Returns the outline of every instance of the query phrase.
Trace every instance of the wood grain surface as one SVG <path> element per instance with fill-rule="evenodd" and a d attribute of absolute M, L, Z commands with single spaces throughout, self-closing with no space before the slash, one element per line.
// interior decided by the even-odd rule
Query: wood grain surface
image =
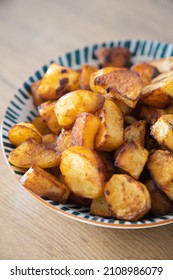
<path fill-rule="evenodd" d="M 106 0 L 89 0 L 85 1 L 75 0 L 52 0 L 48 1 L 34 0 L 27 1 L 19 0 L 0 0 L 0 64 L 1 68 L 0 75 L 0 113 L 2 117 L 9 101 L 23 81 L 38 68 L 51 59 L 69 50 L 92 43 L 120 39 L 138 38 L 143 39 L 150 39 L 173 42 L 172 32 L 173 20 L 172 14 L 173 8 L 173 0 L 150 0 L 145 1 L 135 0 Z M 93 226 L 75 221 L 67 218 L 46 207 L 27 193 L 14 178 L 4 159 L 1 150 L 0 163 L 0 259 L 79 259 L 173 259 L 173 224 L 156 228 L 135 230 L 110 229 Z"/>

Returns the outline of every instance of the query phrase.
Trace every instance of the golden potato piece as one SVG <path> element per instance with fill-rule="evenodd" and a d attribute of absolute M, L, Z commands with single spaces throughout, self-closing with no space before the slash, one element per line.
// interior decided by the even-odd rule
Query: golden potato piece
<path fill-rule="evenodd" d="M 56 102 L 57 101 L 47 101 L 43 103 L 38 107 L 39 115 L 43 118 L 52 133 L 53 132 L 55 134 L 59 134 L 59 133 L 61 130 L 61 126 L 58 124 L 57 119 L 55 114 L 54 109 Z"/>
<path fill-rule="evenodd" d="M 121 101 L 113 98 L 112 97 L 112 101 L 117 104 L 117 105 L 120 109 L 122 112 L 124 116 L 124 117 L 130 114 L 132 110 L 133 109 L 128 106 L 128 105 Z M 105 97 L 111 98 L 111 96 L 107 95 Z"/>
<path fill-rule="evenodd" d="M 96 50 L 95 54 L 98 59 L 99 63 L 102 67 L 112 66 L 117 67 L 129 67 L 131 64 L 131 55 L 130 50 L 124 47 L 103 47 Z"/>
<path fill-rule="evenodd" d="M 42 103 L 44 102 L 44 100 L 39 94 L 38 89 L 41 83 L 41 80 L 37 81 L 31 84 L 31 93 L 33 98 L 33 102 L 36 108 Z"/>
<path fill-rule="evenodd" d="M 108 204 L 105 197 L 104 192 L 100 197 L 93 199 L 90 207 L 90 214 L 95 216 L 108 217 L 115 217 L 115 214 L 114 213 L 110 211 Z"/>
<path fill-rule="evenodd" d="M 132 140 L 137 143 L 138 143 L 142 146 L 146 145 L 145 144 L 146 125 L 146 121 L 144 120 L 140 120 L 142 121 L 137 121 L 132 124 L 129 126 L 125 128 L 124 133 L 124 143 L 130 142 Z"/>
<path fill-rule="evenodd" d="M 43 135 L 42 139 L 42 143 L 46 146 L 45 147 L 52 149 L 54 149 L 56 145 L 57 141 L 57 135 L 56 135 L 52 133 L 48 133 L 50 134 Z"/>
<path fill-rule="evenodd" d="M 36 127 L 41 134 L 42 135 L 49 134 L 50 132 L 50 131 L 46 123 L 41 116 L 37 116 L 33 121 L 32 119 L 32 124 Z"/>
<path fill-rule="evenodd" d="M 146 163 L 148 158 L 148 151 L 144 148 L 138 143 L 136 143 L 132 140 L 126 144 L 121 150 L 116 158 L 115 162 L 115 166 L 119 168 L 127 173 L 136 179 L 139 179 L 140 175 L 141 174 Z"/>
<path fill-rule="evenodd" d="M 86 90 L 90 90 L 90 78 L 91 74 L 99 70 L 98 69 L 98 68 L 92 66 L 90 65 L 84 64 L 83 63 L 81 72 L 80 77 L 80 88 Z"/>
<path fill-rule="evenodd" d="M 35 165 L 33 165 L 33 166 L 29 168 L 27 172 L 20 178 L 20 183 L 25 187 L 33 192 L 38 195 L 60 203 L 64 203 L 67 201 L 70 191 L 65 185 L 61 183 L 59 179 L 54 176 L 43 169 Z"/>
<path fill-rule="evenodd" d="M 170 213 L 173 212 L 173 202 L 160 190 L 151 179 L 147 179 L 149 180 L 145 181 L 145 185 L 147 188 L 150 194 L 151 200 L 151 211 L 154 216 L 157 217 L 160 215 L 165 215 Z"/>
<path fill-rule="evenodd" d="M 72 139 L 72 130 L 66 130 L 62 129 L 61 132 L 58 137 L 56 143 L 55 150 L 59 151 L 61 153 L 72 146 L 73 146 Z"/>
<path fill-rule="evenodd" d="M 170 76 L 169 72 L 168 74 L 165 73 L 163 78 L 162 74 L 158 76 L 148 85 L 144 87 L 143 87 L 140 99 L 144 104 L 160 109 L 164 108 L 170 104 L 173 99 L 173 72 Z"/>
<path fill-rule="evenodd" d="M 15 166 L 18 167 L 24 168 L 28 168 L 33 164 L 35 164 L 42 168 L 48 168 L 56 166 L 58 166 L 60 162 L 60 154 L 57 152 L 49 148 L 48 148 L 44 146 L 46 145 L 37 143 L 34 139 L 30 138 L 29 138 L 12 151 L 9 156 L 9 162 Z"/>
<path fill-rule="evenodd" d="M 141 109 L 139 113 L 140 118 L 147 121 L 150 125 L 153 125 L 162 115 L 166 114 L 166 110 L 162 109 L 158 109 L 150 106 L 143 105 L 142 104 Z"/>
<path fill-rule="evenodd" d="M 141 183 L 137 181 L 131 177 L 127 175 L 120 174 L 112 175 L 112 178 L 106 183 L 105 188 L 105 196 L 111 211 L 113 212 L 118 219 L 122 219 L 131 221 L 135 221 L 141 218 L 150 210 L 151 206 L 151 201 L 149 193 L 146 187 Z"/>
<path fill-rule="evenodd" d="M 157 68 L 158 69 L 160 73 L 169 72 L 167 71 L 173 70 L 173 57 L 169 57 L 165 58 L 162 58 L 149 61 L 146 62 L 153 66 Z"/>
<path fill-rule="evenodd" d="M 129 106 L 129 107 L 134 108 L 140 97 L 141 92 L 143 85 L 143 84 L 137 73 L 134 72 L 129 70 L 114 70 L 116 71 L 111 71 L 110 73 L 97 76 L 97 72 L 95 73 L 95 77 L 93 82 L 96 87 L 92 86 L 92 90 L 95 91 L 97 90 L 97 86 L 99 86 L 99 88 L 102 88 L 102 92 L 98 91 L 103 94 L 107 94 L 123 102 Z M 92 79 L 92 74 L 91 76 L 91 81 Z"/>
<path fill-rule="evenodd" d="M 17 147 L 18 146 L 26 140 L 30 138 L 34 138 L 38 143 L 40 143 L 42 142 L 42 137 L 40 133 L 36 127 L 32 124 L 31 123 L 21 122 L 22 123 L 18 123 L 14 125 L 13 125 L 9 131 L 9 132 L 8 136 L 11 143 L 12 144 Z"/>
<path fill-rule="evenodd" d="M 150 174 L 153 180 L 160 189 L 172 200 L 173 200 L 173 153 L 170 152 L 165 150 L 154 150 L 156 151 L 151 151 L 147 163 L 147 167 Z"/>
<path fill-rule="evenodd" d="M 72 131 L 72 142 L 74 146 L 83 146 L 90 149 L 94 149 L 94 143 L 97 132 L 101 121 L 100 118 L 97 117 L 92 114 L 88 113 L 82 113 L 78 115 L 73 126 Z"/>
<path fill-rule="evenodd" d="M 59 65 L 55 63 L 54 63 L 49 66 L 49 67 L 42 80 L 40 85 L 38 89 L 39 95 L 45 100 L 56 100 L 66 93 L 76 90 L 80 88 L 79 81 L 80 74 L 76 71 Z"/>
<path fill-rule="evenodd" d="M 71 128 L 78 114 L 85 112 L 92 113 L 94 113 L 99 110 L 102 106 L 104 102 L 105 98 L 101 95 L 100 94 L 85 90 L 79 90 L 72 92 L 65 95 L 58 100 L 56 104 L 54 109 L 59 125 L 66 129 Z"/>
<path fill-rule="evenodd" d="M 140 77 L 143 83 L 146 85 L 150 83 L 152 79 L 153 79 L 160 74 L 160 73 L 157 68 L 145 62 L 141 62 L 141 63 L 134 64 L 131 68 L 131 70 L 139 74 Z"/>
<path fill-rule="evenodd" d="M 103 192 L 103 188 L 105 184 L 105 166 L 97 154 L 93 151 L 84 147 L 75 146 L 66 150 L 62 153 L 60 167 L 61 172 L 64 177 L 64 180 L 66 184 L 75 195 L 83 197 L 92 199 L 100 196 Z"/>
<path fill-rule="evenodd" d="M 158 143 L 166 147 L 168 150 L 173 151 L 173 115 L 171 114 L 167 114 L 169 115 L 165 115 L 161 116 L 151 128 L 151 135 L 155 138 Z"/>

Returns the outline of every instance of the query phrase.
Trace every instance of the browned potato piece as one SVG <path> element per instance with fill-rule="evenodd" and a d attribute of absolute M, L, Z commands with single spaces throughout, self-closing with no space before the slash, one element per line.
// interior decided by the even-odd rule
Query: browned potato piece
<path fill-rule="evenodd" d="M 168 114 L 173 114 L 173 105 L 170 105 L 164 109 L 167 115 Z"/>
<path fill-rule="evenodd" d="M 71 92 L 65 95 L 58 100 L 56 104 L 54 109 L 59 125 L 66 129 L 71 128 L 78 114 L 83 113 L 83 112 L 94 113 L 99 110 L 102 106 L 104 102 L 105 98 L 101 95 L 100 94 L 85 90 L 76 90 L 78 91 Z"/>
<path fill-rule="evenodd" d="M 114 70 L 116 71 L 111 71 L 110 73 L 97 76 L 95 72 L 95 77 L 93 82 L 94 86 L 91 87 L 93 91 L 97 90 L 97 86 L 102 89 L 102 94 L 108 94 L 113 97 L 121 101 L 122 101 L 129 106 L 129 107 L 134 108 L 140 97 L 141 92 L 143 85 L 143 84 L 137 73 L 134 72 L 129 70 Z M 91 81 L 92 79 L 92 74 L 91 76 Z"/>
<path fill-rule="evenodd" d="M 171 114 L 167 114 L 169 115 L 165 115 L 161 116 L 151 128 L 151 135 L 156 139 L 158 143 L 166 147 L 168 150 L 173 151 L 173 115 Z"/>
<path fill-rule="evenodd" d="M 123 126 L 123 116 L 121 111 L 117 105 L 113 102 L 110 100 L 106 99 L 102 109 L 100 117 L 101 115 L 102 120 L 95 139 L 95 148 L 99 150 L 108 151 L 112 151 L 119 147 L 123 142 L 123 135 L 124 131 Z"/>
<path fill-rule="evenodd" d="M 37 81 L 31 84 L 31 91 L 33 99 L 33 102 L 36 108 L 42 103 L 44 102 L 44 100 L 39 94 L 38 89 L 41 83 L 41 80 Z"/>
<path fill-rule="evenodd" d="M 48 134 L 44 135 L 43 135 L 42 139 L 42 143 L 47 147 L 51 149 L 54 149 L 56 145 L 57 140 L 57 136 L 55 134 L 51 133 Z"/>
<path fill-rule="evenodd" d="M 49 148 L 48 148 L 44 146 L 46 145 L 37 143 L 34 139 L 30 138 L 21 144 L 10 153 L 9 158 L 9 162 L 15 166 L 18 167 L 24 168 L 28 168 L 33 164 L 35 164 L 42 168 L 48 168 L 56 166 L 58 166 L 60 162 L 60 154 L 57 152 Z"/>
<path fill-rule="evenodd" d="M 80 74 L 76 71 L 59 65 L 55 63 L 54 63 L 49 66 L 49 67 L 41 82 L 41 83 L 38 89 L 39 95 L 45 100 L 56 100 L 60 98 L 63 95 L 68 92 L 76 90 L 80 88 L 79 84 L 79 80 Z"/>
<path fill-rule="evenodd" d="M 88 113 L 82 113 L 77 116 L 77 117 L 72 129 L 72 142 L 74 146 L 83 146 L 90 149 L 94 149 L 94 141 L 101 121 L 100 118 L 97 117 L 92 114 Z"/>
<path fill-rule="evenodd" d="M 143 184 L 138 181 L 127 175 L 120 174 L 112 175 L 112 178 L 106 183 L 105 188 L 105 196 L 111 211 L 113 212 L 118 219 L 122 219 L 131 221 L 135 221 L 141 218 L 150 210 L 151 206 L 151 201 L 149 193 L 147 189 Z"/>
<path fill-rule="evenodd" d="M 163 78 L 163 74 L 162 74 L 158 76 L 148 85 L 144 87 L 143 87 L 141 96 L 140 98 L 144 104 L 155 107 L 160 109 L 164 108 L 170 104 L 170 103 L 173 99 L 173 72 L 172 70 L 172 74 L 168 73 L 165 73 Z"/>
<path fill-rule="evenodd" d="M 20 178 L 20 183 L 25 187 L 33 192 L 38 195 L 60 203 L 64 203 L 67 201 L 70 191 L 65 185 L 61 183 L 59 179 L 39 167 L 35 165 L 33 165 L 33 166 L 29 168 L 27 172 Z"/>
<path fill-rule="evenodd" d="M 166 114 L 166 111 L 162 109 L 159 109 L 152 107 L 144 105 L 142 105 L 141 108 L 140 113 L 139 111 L 140 118 L 145 120 L 151 125 L 153 125 L 162 115 Z"/>
<path fill-rule="evenodd" d="M 46 123 L 41 116 L 36 117 L 33 121 L 32 119 L 32 124 L 36 127 L 41 134 L 42 135 L 44 135 L 50 133 L 50 131 Z"/>
<path fill-rule="evenodd" d="M 159 75 L 160 73 L 157 68 L 145 62 L 141 62 L 141 63 L 134 64 L 131 68 L 131 70 L 139 74 L 140 77 L 143 83 L 146 85 L 150 83 L 152 79 Z"/>
<path fill-rule="evenodd" d="M 61 153 L 72 146 L 73 146 L 72 139 L 72 130 L 66 130 L 62 129 L 61 132 L 58 137 L 56 143 L 55 150 L 60 152 Z"/>
<path fill-rule="evenodd" d="M 85 64 L 83 64 L 82 67 L 82 69 L 80 77 L 80 87 L 81 89 L 90 90 L 90 78 L 91 74 L 97 71 L 98 69 L 98 68 Z"/>
<path fill-rule="evenodd" d="M 97 153 L 102 160 L 106 166 L 108 173 L 108 179 L 115 173 L 115 169 L 114 162 L 113 158 L 112 153 L 103 151 L 97 151 Z"/>
<path fill-rule="evenodd" d="M 31 123 L 21 122 L 22 123 L 18 123 L 14 125 L 13 125 L 9 131 L 9 132 L 8 136 L 11 143 L 12 144 L 15 146 L 18 146 L 26 140 L 30 138 L 34 138 L 36 142 L 41 143 L 42 141 L 42 137 L 40 133 L 36 127 L 32 124 Z"/>
<path fill-rule="evenodd" d="M 126 143 L 132 140 L 133 140 L 137 143 L 138 143 L 142 146 L 146 145 L 145 144 L 146 125 L 146 121 L 142 120 L 141 121 L 137 121 L 126 128 L 124 132 L 124 143 Z"/>
<path fill-rule="evenodd" d="M 105 166 L 97 154 L 93 151 L 84 147 L 75 146 L 66 150 L 62 153 L 60 167 L 61 172 L 64 177 L 64 180 L 66 184 L 75 195 L 83 197 L 92 199 L 98 197 L 103 193 L 103 189 L 105 182 Z"/>
<path fill-rule="evenodd" d="M 90 207 L 90 214 L 95 216 L 108 217 L 115 217 L 115 214 L 114 213 L 110 211 L 109 207 L 104 194 L 103 193 L 100 197 L 93 199 Z"/>
<path fill-rule="evenodd" d="M 99 63 L 102 67 L 112 66 L 119 67 L 127 67 L 131 65 L 131 54 L 129 50 L 127 48 L 123 47 L 103 47 L 96 50 L 95 54 L 98 59 Z"/>
<path fill-rule="evenodd" d="M 136 143 L 132 140 L 126 144 L 119 153 L 115 161 L 115 166 L 119 168 L 127 173 L 136 179 L 138 179 L 140 176 L 147 161 L 149 152 L 138 143 Z"/>
<path fill-rule="evenodd" d="M 69 204 L 70 203 L 73 203 L 81 206 L 90 207 L 92 200 L 88 198 L 77 196 L 72 192 L 71 191 L 68 199 Z"/>
<path fill-rule="evenodd" d="M 124 116 L 124 117 L 130 114 L 132 110 L 133 109 L 128 106 L 128 105 L 121 101 L 116 99 L 113 99 L 115 100 L 111 100 L 113 101 L 118 105 Z M 107 98 L 107 95 L 106 96 Z"/>
<path fill-rule="evenodd" d="M 173 70 L 173 57 L 169 57 L 165 58 L 162 58 L 149 61 L 146 62 L 148 63 L 155 67 L 159 70 L 160 73 L 169 72 L 167 71 Z"/>
<path fill-rule="evenodd" d="M 55 114 L 54 109 L 56 102 L 57 101 L 47 101 L 43 103 L 38 107 L 39 114 L 41 115 L 41 116 L 45 121 L 51 132 L 53 132 L 55 134 L 59 134 L 59 133 L 61 130 L 61 126 L 58 124 L 57 119 Z"/>
<path fill-rule="evenodd" d="M 165 215 L 170 213 L 173 212 L 173 203 L 155 184 L 151 179 L 148 179 L 145 183 L 145 185 L 147 188 L 150 194 L 151 200 L 151 211 L 154 216 L 157 217 L 160 215 Z"/>
<path fill-rule="evenodd" d="M 153 180 L 160 189 L 172 200 L 173 200 L 173 153 L 170 152 L 165 150 L 154 150 L 156 151 L 151 151 L 151 152 L 148 159 L 147 166 L 149 172 Z"/>

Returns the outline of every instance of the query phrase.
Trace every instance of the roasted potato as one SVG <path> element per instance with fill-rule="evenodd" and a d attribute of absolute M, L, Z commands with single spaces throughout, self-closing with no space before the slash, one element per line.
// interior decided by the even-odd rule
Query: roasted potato
<path fill-rule="evenodd" d="M 160 189 L 172 200 L 173 200 L 173 153 L 170 152 L 165 150 L 153 150 L 152 152 L 151 150 L 147 163 L 147 167 L 150 174 L 153 180 Z"/>
<path fill-rule="evenodd" d="M 31 92 L 33 100 L 34 105 L 36 108 L 42 103 L 45 101 L 39 94 L 38 89 L 41 83 L 41 80 L 40 80 L 38 81 L 37 81 L 31 84 Z"/>
<path fill-rule="evenodd" d="M 173 57 L 169 57 L 165 58 L 162 58 L 148 61 L 146 62 L 153 66 L 157 68 L 158 69 L 160 73 L 169 72 L 167 71 L 173 70 Z"/>
<path fill-rule="evenodd" d="M 62 153 L 60 167 L 61 172 L 64 177 L 64 180 L 66 184 L 75 195 L 83 197 L 92 199 L 98 197 L 103 193 L 103 189 L 105 184 L 105 178 L 106 168 L 104 164 L 97 154 L 93 151 L 84 147 L 75 146 L 66 150 Z"/>
<path fill-rule="evenodd" d="M 56 100 L 66 93 L 76 90 L 80 88 L 79 81 L 80 74 L 76 71 L 69 68 L 64 67 L 55 63 L 54 63 L 49 66 L 49 67 L 42 80 L 40 85 L 38 89 L 39 95 L 45 100 Z"/>
<path fill-rule="evenodd" d="M 92 200 L 88 198 L 77 196 L 72 192 L 70 192 L 70 194 L 68 198 L 68 203 L 73 203 L 81 206 L 90 207 L 90 206 L 92 202 Z"/>
<path fill-rule="evenodd" d="M 111 176 L 115 173 L 115 169 L 113 155 L 112 153 L 103 151 L 97 151 L 97 153 L 102 160 L 106 166 L 108 173 L 108 178 L 109 180 Z"/>
<path fill-rule="evenodd" d="M 62 129 L 61 132 L 58 137 L 56 142 L 55 149 L 57 151 L 61 153 L 72 146 L 73 146 L 72 139 L 72 130 L 66 130 Z"/>
<path fill-rule="evenodd" d="M 49 148 L 45 147 L 45 145 L 37 142 L 32 138 L 29 138 L 12 151 L 9 155 L 9 162 L 15 166 L 18 167 L 24 168 L 28 168 L 33 164 L 35 164 L 42 168 L 48 168 L 56 166 L 58 166 L 60 162 L 60 154 L 57 152 Z"/>
<path fill-rule="evenodd" d="M 172 201 L 166 196 L 164 192 L 161 191 L 151 179 L 149 179 L 144 183 L 148 190 L 150 194 L 151 200 L 151 211 L 154 216 L 157 217 L 161 215 L 165 215 L 171 213 L 173 210 L 173 201 Z"/>
<path fill-rule="evenodd" d="M 60 203 L 64 203 L 67 201 L 70 191 L 67 186 L 61 183 L 59 179 L 54 176 L 43 169 L 35 165 L 32 165 L 28 170 L 20 179 L 20 183 L 25 187 L 33 192 L 38 195 Z"/>
<path fill-rule="evenodd" d="M 9 131 L 9 132 L 8 136 L 11 143 L 12 144 L 17 147 L 18 146 L 26 140 L 30 138 L 34 138 L 36 142 L 41 143 L 42 141 L 42 136 L 38 130 L 33 124 L 25 122 L 20 122 L 22 123 L 18 123 L 14 125 L 13 125 Z"/>
<path fill-rule="evenodd" d="M 117 105 L 113 102 L 110 100 L 106 99 L 102 109 L 101 112 L 100 117 L 102 118 L 101 123 L 96 136 L 95 141 L 95 148 L 98 150 L 108 151 L 112 151 L 119 147 L 123 142 L 123 135 L 124 131 L 123 124 L 123 116 L 121 111 Z"/>
<path fill-rule="evenodd" d="M 162 74 L 158 76 L 148 85 L 144 87 L 143 87 L 140 99 L 144 104 L 160 109 L 162 109 L 169 105 L 170 103 L 173 99 L 173 71 L 172 74 L 165 73 L 163 78 L 163 74 Z"/>
<path fill-rule="evenodd" d="M 98 69 L 98 68 L 85 64 L 83 64 L 82 67 L 80 77 L 80 88 L 86 90 L 91 90 L 90 87 L 90 78 L 91 74 L 99 70 Z"/>
<path fill-rule="evenodd" d="M 144 120 L 140 120 L 142 121 L 137 121 L 129 126 L 125 128 L 124 133 L 124 143 L 127 143 L 131 141 L 132 140 L 137 143 L 138 143 L 142 146 L 146 145 L 145 144 L 146 125 L 146 121 Z"/>
<path fill-rule="evenodd" d="M 56 102 L 57 101 L 47 101 L 43 103 L 38 107 L 38 110 L 40 115 L 45 121 L 51 132 L 53 132 L 55 134 L 59 134 L 59 133 L 61 130 L 61 126 L 58 124 L 57 119 L 55 114 L 54 109 Z"/>
<path fill-rule="evenodd" d="M 151 206 L 151 201 L 149 193 L 146 187 L 141 182 L 137 181 L 130 176 L 121 174 L 116 174 L 111 177 L 111 179 L 106 183 L 104 192 L 105 194 L 106 200 L 108 204 L 110 209 L 115 215 L 118 219 L 122 219 L 131 221 L 135 221 L 141 218 L 150 210 Z"/>
<path fill-rule="evenodd" d="M 57 135 L 56 135 L 52 133 L 48 133 L 50 134 L 43 135 L 42 138 L 42 143 L 43 143 L 45 147 L 52 149 L 54 149 L 56 145 L 57 141 Z"/>
<path fill-rule="evenodd" d="M 138 143 L 133 141 L 134 140 L 130 140 L 120 151 L 116 158 L 115 162 L 115 166 L 132 176 L 133 178 L 138 179 L 139 179 L 140 176 L 147 161 L 148 157 L 148 151 Z"/>
<path fill-rule="evenodd" d="M 103 94 L 108 94 L 108 95 L 117 99 L 123 102 L 129 106 L 129 107 L 134 108 L 139 100 L 143 84 L 140 78 L 137 73 L 134 72 L 129 70 L 115 70 L 106 74 L 98 75 L 97 76 L 97 72 L 93 74 L 93 77 L 91 74 L 91 78 L 92 84 L 91 82 L 90 86 L 94 92 L 97 91 L 98 93 L 98 89 L 99 87 L 99 92 Z"/>
<path fill-rule="evenodd" d="M 159 109 L 149 106 L 143 105 L 142 104 L 141 109 L 139 114 L 141 119 L 146 120 L 149 125 L 153 125 L 159 118 L 165 114 L 166 114 L 166 111 L 163 109 Z"/>
<path fill-rule="evenodd" d="M 67 129 L 71 128 L 78 114 L 85 112 L 92 113 L 94 113 L 99 110 L 102 106 L 104 102 L 105 98 L 101 95 L 100 94 L 85 90 L 78 90 L 67 94 L 59 99 L 56 104 L 54 109 L 59 125 L 66 129 Z"/>
<path fill-rule="evenodd" d="M 82 113 L 78 115 L 73 126 L 72 131 L 72 142 L 74 146 L 83 146 L 90 149 L 94 149 L 94 143 L 97 132 L 101 121 L 100 118 L 97 117 L 92 114 L 88 113 Z"/>
<path fill-rule="evenodd" d="M 99 63 L 101 67 L 113 66 L 118 67 L 127 67 L 131 66 L 131 55 L 130 50 L 124 47 L 103 47 L 98 49 L 95 52 L 95 54 L 98 59 Z"/>
<path fill-rule="evenodd" d="M 41 134 L 42 135 L 49 134 L 50 132 L 50 131 L 46 123 L 41 116 L 37 116 L 36 118 L 32 120 L 32 123 L 37 129 Z"/>
<path fill-rule="evenodd" d="M 131 70 L 139 74 L 140 77 L 143 83 L 146 85 L 150 83 L 152 79 L 153 79 L 160 74 L 160 73 L 157 68 L 152 65 L 149 64 L 145 62 L 141 62 L 141 63 L 134 64 L 131 68 Z"/>
<path fill-rule="evenodd" d="M 173 115 L 171 114 L 167 114 L 169 115 L 165 115 L 161 116 L 151 128 L 151 134 L 156 140 L 160 145 L 162 145 L 168 149 L 168 150 L 173 151 Z"/>
<path fill-rule="evenodd" d="M 104 192 L 100 197 L 93 199 L 90 207 L 90 214 L 95 216 L 108 217 L 115 217 L 115 214 L 111 211 L 110 210 L 104 194 Z"/>

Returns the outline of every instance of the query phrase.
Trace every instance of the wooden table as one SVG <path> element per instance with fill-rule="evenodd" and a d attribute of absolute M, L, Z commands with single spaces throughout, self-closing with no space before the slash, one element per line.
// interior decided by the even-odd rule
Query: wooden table
<path fill-rule="evenodd" d="M 161 41 L 173 42 L 172 33 L 173 19 L 172 15 L 173 5 L 172 0 L 144 1 L 133 0 L 129 1 L 106 0 L 89 0 L 85 1 L 75 0 L 53 0 L 47 1 L 35 0 L 25 1 L 19 0 L 7 1 L 0 1 L 0 79 L 1 117 L 9 101 L 23 81 L 41 65 L 48 62 L 52 58 L 77 47 L 96 42 L 111 40 L 131 38 L 163 40 Z M 32 197 L 16 182 L 1 153 L 0 196 L 0 259 L 173 259 L 173 224 L 161 227 L 142 230 L 130 230 L 110 229 L 93 226 L 71 220 L 46 207 Z"/>

